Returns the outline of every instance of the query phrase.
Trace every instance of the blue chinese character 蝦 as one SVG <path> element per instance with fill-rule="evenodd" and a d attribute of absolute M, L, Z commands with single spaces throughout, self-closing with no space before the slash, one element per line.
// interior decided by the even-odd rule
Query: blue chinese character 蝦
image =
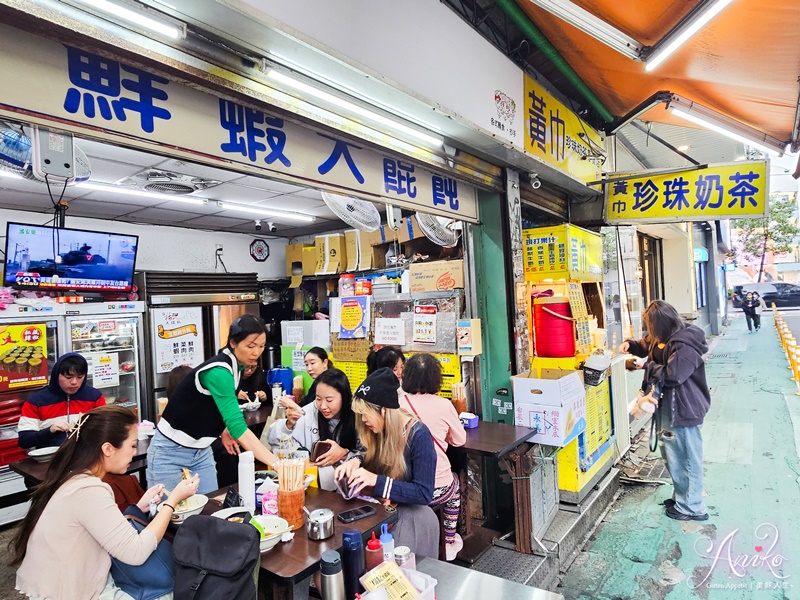
<path fill-rule="evenodd" d="M 537 145 L 542 152 L 546 152 L 546 143 L 547 125 L 545 113 L 546 103 L 543 97 L 538 96 L 533 89 L 528 95 L 531 100 L 530 106 L 528 110 L 528 126 L 531 143 Z"/>
<path fill-rule="evenodd" d="M 728 178 L 736 184 L 727 193 L 734 198 L 726 205 L 730 208 L 739 203 L 741 208 L 744 209 L 748 200 L 753 207 L 757 207 L 758 203 L 753 196 L 760 190 L 751 183 L 761 176 L 751 171 L 747 174 L 743 174 L 737 171 L 737 172 Z"/>
<path fill-rule="evenodd" d="M 236 152 L 248 157 L 253 162 L 257 159 L 258 151 L 266 151 L 266 145 L 259 140 L 265 138 L 265 132 L 258 126 L 264 124 L 264 115 L 260 112 L 234 103 L 220 98 L 220 124 L 229 134 L 229 141 L 220 145 L 223 152 Z"/>
<path fill-rule="evenodd" d="M 621 180 L 613 182 L 613 195 L 628 194 L 628 180 Z"/>
<path fill-rule="evenodd" d="M 457 211 L 459 207 L 457 180 L 436 175 L 432 175 L 433 202 L 434 206 L 441 204 L 447 204 L 449 200 L 449 206 L 451 210 Z"/>
<path fill-rule="evenodd" d="M 339 159 L 343 157 L 350 171 L 357 181 L 361 184 L 365 183 L 365 178 L 358 169 L 350 153 L 350 145 L 345 142 L 321 133 L 317 133 L 322 137 L 329 139 L 335 142 L 333 150 L 327 160 L 318 167 L 318 172 L 323 175 L 331 171 L 339 161 Z"/>
<path fill-rule="evenodd" d="M 273 117 L 266 117 L 265 120 L 267 126 L 266 130 L 267 142 L 270 148 L 270 152 L 264 159 L 265 163 L 272 164 L 275 160 L 279 160 L 285 167 L 290 167 L 292 163 L 284 153 L 287 139 L 286 133 L 282 130 L 284 123 L 284 119 Z"/>
<path fill-rule="evenodd" d="M 724 194 L 724 188 L 721 183 L 721 177 L 717 174 L 700 175 L 695 185 L 697 201 L 694 206 L 695 209 L 703 209 L 708 208 L 715 209 L 720 208 L 723 202 Z M 711 202 L 712 197 L 716 200 Z"/>
<path fill-rule="evenodd" d="M 399 195 L 407 195 L 411 198 L 415 198 L 417 194 L 417 190 L 414 184 L 416 179 L 413 175 L 415 166 L 411 165 L 407 165 L 389 158 L 383 158 L 383 171 L 385 190 L 387 192 L 393 192 Z"/>
<path fill-rule="evenodd" d="M 664 199 L 663 208 L 680 210 L 689 207 L 689 202 L 687 198 L 689 191 L 689 186 L 688 181 L 681 176 L 671 180 L 664 180 Z"/>
<path fill-rule="evenodd" d="M 166 85 L 170 82 L 166 79 L 83 50 L 67 46 L 68 76 L 73 87 L 68 89 L 64 101 L 64 109 L 71 114 L 78 113 L 82 103 L 84 115 L 88 118 L 94 118 L 99 110 L 100 116 L 105 120 L 112 120 L 115 116 L 118 121 L 127 121 L 127 111 L 138 113 L 142 130 L 151 134 L 155 127 L 155 119 L 171 120 L 171 114 L 167 109 L 155 105 L 155 101 L 167 101 L 168 93 L 155 84 Z M 123 76 L 123 72 L 130 75 L 135 77 Z M 125 95 L 124 90 L 131 93 Z"/>
<path fill-rule="evenodd" d="M 648 210 L 657 202 L 659 189 L 655 183 L 648 178 L 645 183 L 637 182 L 634 183 L 634 202 L 633 210 L 639 210 L 643 212 Z"/>

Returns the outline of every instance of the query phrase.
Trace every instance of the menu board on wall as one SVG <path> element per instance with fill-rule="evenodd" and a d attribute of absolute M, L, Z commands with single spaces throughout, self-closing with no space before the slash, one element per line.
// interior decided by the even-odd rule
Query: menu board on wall
<path fill-rule="evenodd" d="M 157 373 L 167 373 L 177 366 L 184 365 L 195 367 L 203 362 L 203 339 L 202 312 L 200 307 L 189 307 L 185 308 L 160 308 L 152 310 L 154 331 L 154 346 Z"/>
<path fill-rule="evenodd" d="M 30 323 L 18 325 L 0 325 L 0 391 L 4 391 L 39 386 L 47 383 L 48 377 L 46 338 L 46 323 Z"/>

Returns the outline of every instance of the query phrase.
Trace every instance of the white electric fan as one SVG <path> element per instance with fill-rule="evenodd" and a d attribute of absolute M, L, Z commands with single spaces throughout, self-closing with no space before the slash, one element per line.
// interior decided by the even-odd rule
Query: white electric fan
<path fill-rule="evenodd" d="M 325 203 L 337 217 L 352 227 L 367 232 L 371 232 L 377 230 L 381 224 L 381 219 L 380 214 L 374 205 L 370 202 L 349 196 L 340 195 L 322 191 L 322 197 Z"/>
<path fill-rule="evenodd" d="M 417 212 L 416 217 L 420 229 L 427 238 L 438 245 L 447 248 L 455 247 L 458 243 L 460 233 L 456 229 L 460 224 L 453 220 L 423 213 Z"/>
<path fill-rule="evenodd" d="M 21 126 L 13 125 L 0 120 L 0 169 L 19 175 L 29 180 L 44 183 L 44 180 L 36 176 L 33 172 L 31 164 L 32 156 L 32 141 L 24 132 Z M 85 153 L 78 145 L 73 145 L 75 176 L 66 180 L 67 185 L 74 185 L 88 180 L 91 175 L 91 166 Z"/>

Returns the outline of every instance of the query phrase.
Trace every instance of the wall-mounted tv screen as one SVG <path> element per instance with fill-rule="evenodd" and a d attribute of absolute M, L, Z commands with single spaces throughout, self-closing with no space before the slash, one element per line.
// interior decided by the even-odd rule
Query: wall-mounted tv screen
<path fill-rule="evenodd" d="M 131 291 L 139 236 L 15 223 L 9 222 L 7 226 L 4 285 L 21 289 L 107 291 Z"/>

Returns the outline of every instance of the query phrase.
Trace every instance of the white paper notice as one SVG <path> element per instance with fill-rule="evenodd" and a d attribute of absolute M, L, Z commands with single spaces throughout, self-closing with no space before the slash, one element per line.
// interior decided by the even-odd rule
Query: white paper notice
<path fill-rule="evenodd" d="M 287 339 L 282 341 L 284 344 L 289 345 L 294 344 L 298 342 L 302 342 L 304 335 L 304 329 L 302 325 L 298 326 L 286 326 Z"/>
<path fill-rule="evenodd" d="M 117 353 L 94 353 L 91 355 L 92 373 L 92 378 L 91 385 L 96 388 L 105 388 L 119 386 L 119 363 Z"/>
<path fill-rule="evenodd" d="M 202 310 L 198 307 L 175 308 L 161 309 L 152 309 L 153 325 L 153 339 L 156 373 L 168 373 L 176 366 L 184 364 L 194 367 L 202 363 L 204 359 L 203 342 Z"/>
<path fill-rule="evenodd" d="M 340 329 L 341 303 L 341 298 L 337 297 L 332 297 L 328 299 L 329 304 L 330 332 L 333 333 L 338 334 Z"/>
<path fill-rule="evenodd" d="M 292 371 L 305 371 L 305 366 L 304 359 L 306 352 L 301 349 L 297 349 L 292 351 Z"/>
<path fill-rule="evenodd" d="M 437 310 L 436 306 L 430 305 L 419 305 L 414 307 L 413 330 L 413 343 L 436 344 L 436 322 Z"/>
<path fill-rule="evenodd" d="M 403 319 L 395 318 L 376 318 L 375 323 L 374 343 L 379 344 L 401 346 L 405 345 L 405 327 Z"/>

